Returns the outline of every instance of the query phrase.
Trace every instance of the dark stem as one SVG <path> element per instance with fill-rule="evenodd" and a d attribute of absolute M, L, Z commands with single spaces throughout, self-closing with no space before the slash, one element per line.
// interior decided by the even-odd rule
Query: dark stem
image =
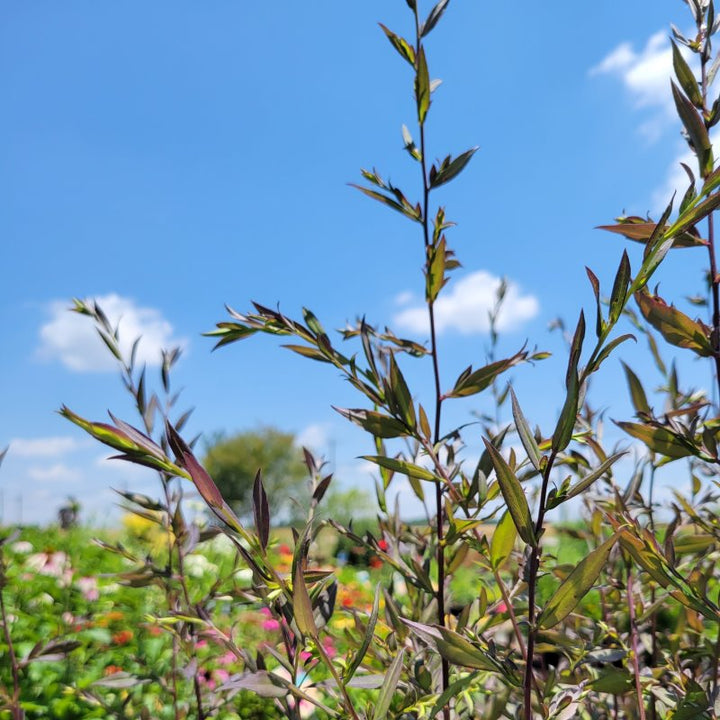
<path fill-rule="evenodd" d="M 438 586 L 436 596 L 438 620 L 439 625 L 445 626 L 445 558 L 443 512 L 443 486 L 437 482 L 435 490 L 437 550 Z M 436 446 L 440 438 L 442 397 L 436 337 L 434 301 L 428 300 L 428 309 L 430 332 L 430 354 L 432 359 L 435 391 L 435 414 L 433 442 Z M 420 159 L 423 183 L 423 216 L 422 220 L 426 261 L 426 273 L 430 271 L 428 249 L 431 245 L 429 222 L 429 201 L 430 189 L 427 172 L 424 122 L 419 122 Z M 442 687 L 441 692 L 445 691 L 449 685 L 449 663 L 444 657 L 441 662 Z M 420 21 L 416 4 L 414 10 L 416 30 L 416 58 L 420 53 L 421 41 Z M 450 720 L 449 707 L 444 707 L 443 714 L 445 720 Z"/>
<path fill-rule="evenodd" d="M 533 667 L 533 659 L 537 633 L 535 625 L 535 604 L 536 588 L 542 550 L 539 540 L 543 529 L 548 487 L 550 476 L 557 453 L 554 449 L 549 457 L 543 473 L 541 491 L 537 518 L 535 526 L 535 534 L 539 542 L 532 549 L 529 561 L 528 586 L 528 634 L 527 651 L 525 657 L 524 694 L 524 710 L 523 714 L 524 720 L 532 720 L 532 689 L 535 682 Z"/>
<path fill-rule="evenodd" d="M 640 720 L 646 720 L 646 716 L 640 679 L 639 656 L 638 657 L 639 649 L 638 634 L 633 593 L 633 584 L 632 565 L 627 565 L 627 599 L 630 622 L 633 671 L 635 679 L 635 685 L 638 709 Z"/>

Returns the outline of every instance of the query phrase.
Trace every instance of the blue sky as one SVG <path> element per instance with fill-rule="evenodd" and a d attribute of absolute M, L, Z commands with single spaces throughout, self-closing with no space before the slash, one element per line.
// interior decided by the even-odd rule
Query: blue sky
<path fill-rule="evenodd" d="M 376 24 L 381 21 L 400 34 L 410 34 L 410 15 L 403 0 L 352 3 L 93 3 L 63 2 L 6 5 L 0 27 L 0 91 L 6 102 L 1 118 L 0 184 L 5 203 L 0 219 L 6 269 L 0 295 L 3 335 L 0 446 L 11 445 L 0 475 L 3 520 L 47 521 L 68 494 L 81 498 L 87 519 L 104 524 L 115 518 L 113 486 L 154 493 L 153 473 L 102 460 L 106 454 L 55 413 L 63 402 L 85 417 L 101 420 L 107 410 L 133 421 L 129 399 L 86 319 L 67 313 L 71 297 L 99 298 L 128 343 L 142 333 L 141 355 L 155 379 L 160 347 L 181 343 L 185 351 L 174 376 L 182 407 L 195 406 L 188 433 L 241 430 L 269 423 L 291 432 L 335 460 L 339 480 L 370 487 L 371 477 L 355 457 L 371 451 L 366 437 L 335 414 L 329 405 L 356 406 L 362 402 L 333 371 L 280 350 L 269 338 L 257 338 L 211 354 L 212 341 L 200 335 L 225 318 L 224 303 L 246 311 L 253 299 L 297 316 L 305 304 L 330 328 L 340 328 L 359 316 L 421 339 L 413 310 L 422 294 L 422 241 L 415 226 L 350 189 L 361 167 L 374 167 L 413 196 L 418 190 L 416 167 L 402 149 L 401 126 L 414 121 L 411 75 Z M 688 28 L 689 12 L 680 0 L 646 0 L 634 3 L 483 3 L 455 0 L 426 43 L 431 77 L 442 78 L 428 120 L 429 154 L 435 157 L 481 147 L 463 175 L 436 195 L 457 225 L 448 238 L 462 263 L 444 300 L 441 365 L 447 386 L 465 365 L 485 363 L 489 339 L 480 318 L 499 276 L 507 276 L 512 289 L 503 323 L 501 350 L 511 354 L 525 342 L 555 352 L 553 359 L 512 373 L 527 416 L 550 432 L 562 400 L 565 357 L 560 339 L 546 328 L 558 315 L 573 324 L 581 306 L 591 309 L 592 297 L 583 266 L 589 265 L 609 290 L 624 242 L 592 228 L 624 212 L 657 215 L 678 183 L 678 163 L 685 152 L 669 94 L 669 22 Z M 699 286 L 704 256 L 684 250 L 657 276 L 670 299 Z M 596 401 L 617 419 L 630 416 L 617 359 L 595 383 Z M 454 406 L 447 421 L 468 422 L 473 411 L 488 411 L 487 400 L 477 399 Z M 415 363 L 407 370 L 422 397 L 432 383 L 429 364 Z M 643 352 L 629 350 L 626 356 L 640 370 L 651 364 Z M 702 386 L 708 368 L 691 366 Z M 636 268 L 640 247 L 629 249 Z M 467 439 L 480 444 L 479 429 Z"/>

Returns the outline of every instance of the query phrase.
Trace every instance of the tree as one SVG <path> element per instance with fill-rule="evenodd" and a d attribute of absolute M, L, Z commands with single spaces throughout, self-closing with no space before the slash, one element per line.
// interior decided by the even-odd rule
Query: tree
<path fill-rule="evenodd" d="M 225 499 L 241 517 L 252 514 L 252 488 L 257 472 L 261 470 L 272 516 L 295 517 L 299 510 L 308 504 L 307 470 L 302 458 L 302 452 L 296 444 L 294 435 L 271 427 L 265 427 L 257 430 L 243 432 L 228 436 L 223 433 L 217 434 L 209 444 L 203 462 Z"/>

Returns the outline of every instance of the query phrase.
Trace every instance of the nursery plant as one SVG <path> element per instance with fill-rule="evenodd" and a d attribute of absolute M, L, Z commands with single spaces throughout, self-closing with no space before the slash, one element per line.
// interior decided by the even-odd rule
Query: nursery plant
<path fill-rule="evenodd" d="M 477 149 L 465 149 L 433 162 L 439 143 L 429 132 L 435 88 L 425 38 L 440 31 L 449 0 L 424 9 L 418 0 L 408 0 L 408 31 L 380 26 L 399 62 L 406 64 L 414 92 L 413 120 L 402 128 L 404 148 L 418 175 L 414 188 L 399 188 L 386 179 L 386 170 L 363 170 L 356 190 L 402 216 L 417 229 L 417 245 L 407 261 L 421 262 L 430 341 L 403 338 L 365 318 L 333 336 L 309 308 L 295 318 L 260 302 L 243 314 L 234 310 L 209 333 L 221 348 L 260 333 L 280 337 L 286 348 L 341 374 L 358 391 L 357 405 L 336 412 L 368 433 L 368 443 L 358 454 L 377 466 L 378 531 L 361 533 L 331 521 L 337 531 L 373 554 L 383 566 L 370 608 L 341 604 L 342 574 L 314 563 L 313 543 L 324 524 L 317 511 L 332 481 L 322 461 L 305 452 L 312 499 L 304 525 L 294 533 L 290 566 L 279 565 L 271 535 L 272 513 L 260 470 L 253 485 L 253 523 L 241 522 L 181 432 L 184 418 L 174 418 L 171 404 L 146 396 L 144 374 L 119 357 L 142 420 L 140 428 L 111 416 L 111 423 L 91 422 L 63 407 L 62 413 L 125 460 L 157 470 L 163 492 L 161 501 L 125 495 L 134 512 L 160 522 L 168 538 L 164 569 L 154 561 L 137 570 L 138 584 L 162 581 L 168 605 L 162 624 L 173 636 L 173 665 L 165 681 L 180 718 L 180 658 L 191 667 L 200 636 L 233 654 L 241 669 L 213 691 L 230 705 L 239 689 L 270 699 L 279 717 L 298 718 L 311 707 L 316 717 L 367 719 L 392 718 L 717 718 L 720 645 L 717 570 L 720 530 L 716 516 L 720 379 L 720 279 L 716 268 L 713 212 L 720 204 L 720 170 L 716 170 L 710 131 L 720 118 L 720 103 L 710 94 L 718 63 L 711 44 L 719 25 L 712 0 L 686 1 L 695 29 L 689 38 L 673 27 L 673 99 L 697 167 L 687 167 L 688 188 L 681 198 L 672 197 L 660 218 L 620 217 L 603 229 L 643 245 L 642 260 L 633 268 L 627 251 L 620 255 L 614 277 L 603 279 L 587 268 L 592 318 L 580 310 L 569 344 L 560 414 L 550 427 L 535 427 L 512 388 L 504 391 L 508 371 L 541 361 L 547 354 L 524 346 L 507 357 L 473 361 L 458 377 L 447 377 L 436 331 L 436 305 L 458 264 L 451 215 L 436 200 L 436 189 L 459 179 Z M 267 613 L 279 630 L 278 641 L 251 648 L 230 629 L 222 629 L 208 610 L 217 591 L 197 602 L 182 563 L 202 534 L 183 520 L 181 481 L 193 482 L 253 580 L 231 599 Z M 646 450 L 626 478 L 615 472 L 626 451 L 603 447 L 603 415 L 591 407 L 590 381 L 628 342 L 645 338 L 663 383 L 659 393 L 650 392 L 629 364 L 624 369 L 636 417 L 616 424 Z M 710 318 L 696 320 L 659 296 L 651 283 L 657 268 L 680 252 L 707 252 L 707 306 Z M 471 467 L 462 461 L 462 448 L 473 444 L 462 427 L 447 426 L 447 404 L 476 401 L 482 392 L 495 399 L 498 421 L 484 420 L 480 460 Z M 659 342 L 707 360 L 719 390 L 714 403 L 699 389 L 686 388 Z M 657 473 L 673 462 L 692 489 L 689 498 L 676 492 L 670 522 L 660 521 L 653 493 Z M 428 525 L 408 525 L 387 500 L 388 490 L 403 476 L 432 513 Z M 575 498 L 586 501 L 587 523 L 565 529 L 555 522 L 557 508 Z M 98 306 L 78 302 L 75 309 L 93 317 L 111 352 L 117 355 L 117 339 Z M 197 671 L 184 674 L 195 690 L 194 717 L 211 713 Z M 456 578 L 469 570 L 473 573 L 474 600 L 458 603 Z M 412 363 L 425 363 L 428 385 L 409 387 L 406 369 Z M 585 549 L 581 556 L 562 557 L 570 539 Z M 178 355 L 169 353 L 162 369 L 167 370 Z"/>

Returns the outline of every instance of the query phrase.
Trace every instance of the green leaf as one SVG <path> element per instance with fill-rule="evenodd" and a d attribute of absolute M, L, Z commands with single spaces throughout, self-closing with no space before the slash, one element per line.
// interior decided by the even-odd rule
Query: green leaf
<path fill-rule="evenodd" d="M 410 65 L 415 66 L 415 52 L 412 46 L 403 38 L 394 33 L 381 23 L 378 23 L 393 46 L 398 52 Z"/>
<path fill-rule="evenodd" d="M 493 569 L 497 570 L 503 565 L 510 555 L 513 549 L 517 535 L 517 531 L 514 522 L 510 513 L 506 511 L 501 518 L 495 527 L 492 537 L 490 547 L 490 557 Z"/>
<path fill-rule="evenodd" d="M 536 470 L 540 471 L 541 465 L 542 455 L 534 436 L 523 414 L 516 396 L 511 386 L 510 390 L 513 416 L 518 434 L 518 435 L 531 463 Z"/>
<path fill-rule="evenodd" d="M 709 215 L 720 205 L 720 192 L 717 192 L 679 215 L 675 222 L 667 232 L 676 238 Z M 702 243 L 708 245 L 707 240 Z"/>
<path fill-rule="evenodd" d="M 374 633 L 378 617 L 381 585 L 378 583 L 375 589 L 375 593 L 373 605 L 363 640 L 361 644 L 347 668 L 344 674 L 343 679 L 345 683 L 349 682 L 359 667 L 374 638 Z"/>
<path fill-rule="evenodd" d="M 627 453 L 627 451 L 616 453 L 609 457 L 594 470 L 589 473 L 573 486 L 569 490 L 563 501 L 573 498 L 583 492 L 593 484 L 597 480 L 605 474 L 617 460 Z"/>
<path fill-rule="evenodd" d="M 396 437 L 407 436 L 409 432 L 405 425 L 400 421 L 396 419 L 378 412 L 361 409 L 348 409 L 338 408 L 333 406 L 335 410 L 347 419 L 363 428 L 368 432 L 377 437 L 384 438 L 392 438 Z"/>
<path fill-rule="evenodd" d="M 479 147 L 474 147 L 458 156 L 447 164 L 443 163 L 437 173 L 431 181 L 430 186 L 436 188 L 450 181 L 460 174 Z"/>
<path fill-rule="evenodd" d="M 405 652 L 404 647 L 395 657 L 387 672 L 375 705 L 372 720 L 386 720 L 386 716 L 396 689 L 398 685 L 404 662 Z"/>
<path fill-rule="evenodd" d="M 678 114 L 689 137 L 698 159 L 700 174 L 703 178 L 709 177 L 713 169 L 713 158 L 712 145 L 706 128 L 702 118 L 697 110 L 690 101 L 680 90 L 672 80 L 671 87 Z"/>
<path fill-rule="evenodd" d="M 554 627 L 572 612 L 581 600 L 592 588 L 598 576 L 605 566 L 611 550 L 618 538 L 618 533 L 616 533 L 582 560 L 562 583 L 544 607 L 538 619 L 539 628 L 548 629 Z"/>
<path fill-rule="evenodd" d="M 624 342 L 631 339 L 636 342 L 636 338 L 631 334 L 624 334 L 614 339 L 603 348 L 595 360 L 592 364 L 591 372 L 594 372 L 599 369 L 602 363 L 608 358 L 615 348 Z"/>
<path fill-rule="evenodd" d="M 642 424 L 627 422 L 616 422 L 617 425 L 628 434 L 640 440 L 652 451 L 672 459 L 678 459 L 692 455 L 692 451 L 681 442 L 669 431 L 663 428 Z"/>
<path fill-rule="evenodd" d="M 698 355 L 704 357 L 710 357 L 714 354 L 710 338 L 710 328 L 699 321 L 694 321 L 673 306 L 668 306 L 660 297 L 652 295 L 646 292 L 638 292 L 634 296 L 644 318 L 664 337 L 667 342 L 678 347 L 690 349 Z"/>
<path fill-rule="evenodd" d="M 354 184 L 350 182 L 350 186 L 357 189 L 366 195 L 397 211 L 414 221 L 421 222 L 421 215 L 419 210 L 408 204 L 404 205 L 399 202 L 395 199 L 377 191 Z"/>
<path fill-rule="evenodd" d="M 292 344 L 284 344 L 282 347 L 290 350 L 300 355 L 317 361 L 331 363 L 331 361 L 322 351 L 315 347 Z"/>
<path fill-rule="evenodd" d="M 366 455 L 361 458 L 395 472 L 422 480 L 438 482 L 438 478 L 434 473 L 424 468 L 406 461 L 377 455 Z"/>
<path fill-rule="evenodd" d="M 434 302 L 447 281 L 445 273 L 446 267 L 446 243 L 444 235 L 437 244 L 428 246 L 428 252 L 430 259 L 428 266 L 426 281 L 426 300 L 431 303 Z"/>
<path fill-rule="evenodd" d="M 415 94 L 416 100 L 419 124 L 423 126 L 431 102 L 430 97 L 430 82 L 426 58 L 424 48 L 421 46 L 417 55 L 416 60 Z"/>
<path fill-rule="evenodd" d="M 704 104 L 701 92 L 697 81 L 694 74 L 678 48 L 675 42 L 671 39 L 673 59 L 673 65 L 675 73 L 680 84 L 685 93 L 690 100 L 698 109 L 702 109 Z"/>
<path fill-rule="evenodd" d="M 402 618 L 403 622 L 409 627 L 429 645 L 437 650 L 442 657 L 451 663 L 465 667 L 494 672 L 501 671 L 497 661 L 479 647 L 458 633 L 439 625 L 427 625 Z"/>
<path fill-rule="evenodd" d="M 600 281 L 590 268 L 586 266 L 586 273 L 590 281 L 596 301 L 596 337 L 600 337 L 605 327 L 601 306 L 600 297 Z"/>
<path fill-rule="evenodd" d="M 538 544 L 526 496 L 519 481 L 499 451 L 489 442 L 484 438 L 482 438 L 495 470 L 499 486 L 518 532 L 524 542 L 534 547 Z"/>
<path fill-rule="evenodd" d="M 648 402 L 647 397 L 641 382 L 638 377 L 630 367 L 623 361 L 621 362 L 624 369 L 630 392 L 633 406 L 637 414 L 643 413 L 647 415 L 651 415 L 651 410 Z"/>
<path fill-rule="evenodd" d="M 293 615 L 299 631 L 302 635 L 313 637 L 317 636 L 317 628 L 311 603 L 306 584 L 302 567 L 302 562 L 297 562 L 295 566 L 293 578 Z"/>
<path fill-rule="evenodd" d="M 425 37 L 430 33 L 437 23 L 446 9 L 449 3 L 449 0 L 440 0 L 432 9 L 424 23 L 422 24 L 420 32 L 421 37 Z"/>
<path fill-rule="evenodd" d="M 609 310 L 609 321 L 612 325 L 618 320 L 627 300 L 627 293 L 631 278 L 631 269 L 628 255 L 624 250 L 615 279 L 611 295 Z"/>
<path fill-rule="evenodd" d="M 466 369 L 458 378 L 452 391 L 444 397 L 464 397 L 476 394 L 487 388 L 497 376 L 526 359 L 528 353 L 522 350 L 511 357 L 491 363 L 473 372 L 471 366 Z"/>

